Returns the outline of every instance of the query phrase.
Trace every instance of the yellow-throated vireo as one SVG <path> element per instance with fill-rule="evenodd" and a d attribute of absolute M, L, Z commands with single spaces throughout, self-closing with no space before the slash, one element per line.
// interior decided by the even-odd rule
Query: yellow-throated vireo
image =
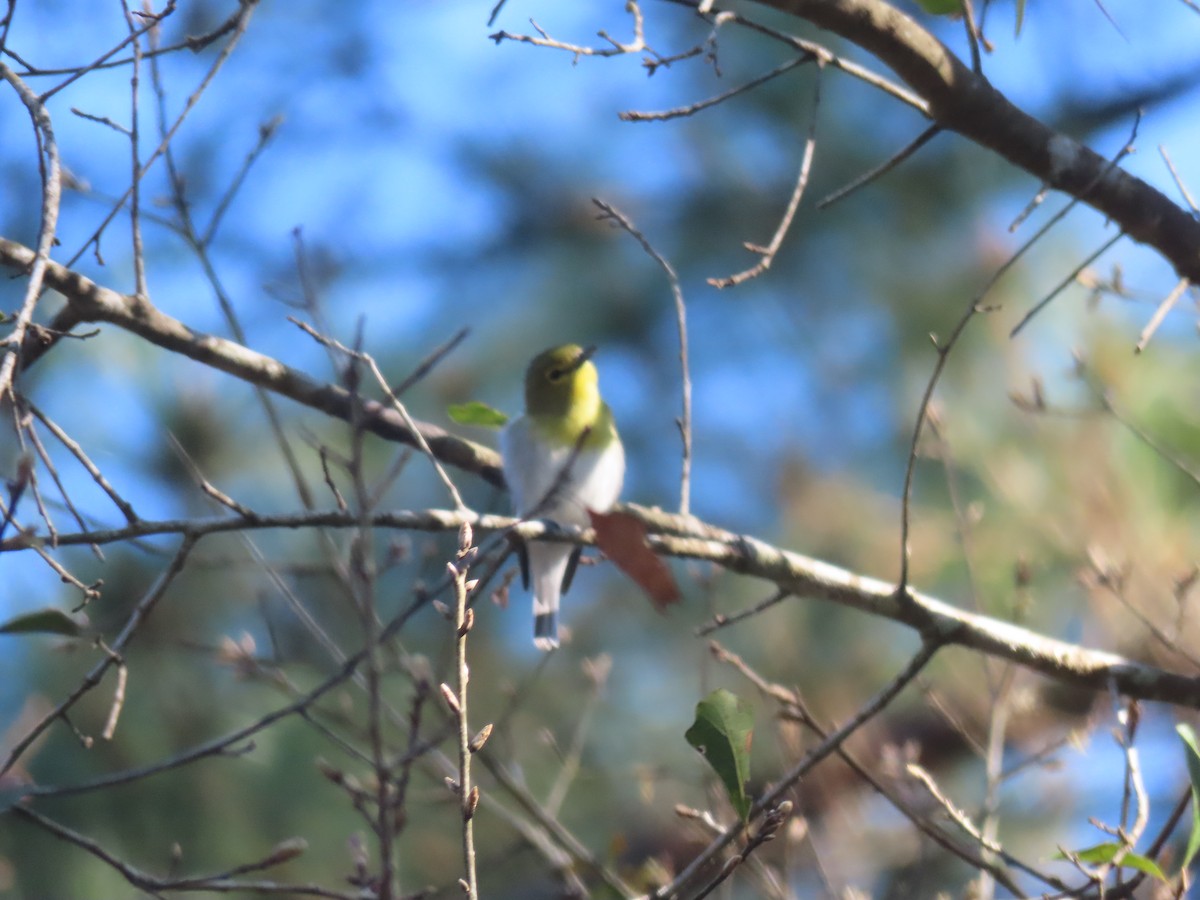
<path fill-rule="evenodd" d="M 517 516 L 549 519 L 561 524 L 585 527 L 589 525 L 588 511 L 607 512 L 617 500 L 623 483 L 625 464 L 624 451 L 609 408 L 600 395 L 597 369 L 590 359 L 596 348 L 568 344 L 546 350 L 533 359 L 525 375 L 525 414 L 509 423 L 500 436 L 503 466 Z M 526 549 L 521 563 L 526 587 L 533 586 L 534 644 L 545 651 L 559 645 L 557 616 L 561 595 L 569 587 L 581 549 L 570 544 L 533 541 Z"/>

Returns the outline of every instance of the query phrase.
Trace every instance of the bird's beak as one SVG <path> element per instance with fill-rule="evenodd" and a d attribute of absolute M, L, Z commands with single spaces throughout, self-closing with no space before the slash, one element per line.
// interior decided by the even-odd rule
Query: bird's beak
<path fill-rule="evenodd" d="M 572 372 L 577 370 L 587 362 L 595 353 L 597 349 L 595 345 L 588 345 L 582 349 L 580 353 L 570 365 L 567 371 Z"/>

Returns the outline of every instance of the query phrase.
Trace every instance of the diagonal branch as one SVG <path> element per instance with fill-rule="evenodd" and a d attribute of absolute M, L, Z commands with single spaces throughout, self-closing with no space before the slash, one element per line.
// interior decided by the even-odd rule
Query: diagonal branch
<path fill-rule="evenodd" d="M 694 518 L 623 503 L 617 508 L 639 519 L 650 531 L 649 543 L 656 552 L 673 557 L 711 562 L 729 571 L 765 580 L 794 596 L 837 603 L 905 626 L 940 646 L 958 645 L 1018 664 L 1055 680 L 1095 690 L 1114 689 L 1122 695 L 1200 709 L 1200 679 L 1166 670 L 1113 653 L 1066 642 L 990 616 L 970 612 L 945 601 L 912 590 L 899 597 L 893 583 L 866 576 L 745 535 L 734 534 Z M 232 516 L 205 519 L 138 521 L 113 530 L 57 535 L 57 545 L 106 544 L 155 535 L 182 534 L 196 537 L 220 532 L 304 528 L 356 528 L 362 523 L 354 512 L 339 510 L 299 514 Z M 523 522 L 506 516 L 436 509 L 379 513 L 371 517 L 371 527 L 430 532 L 456 531 L 465 523 L 482 532 L 513 532 L 525 540 L 592 544 L 594 531 L 562 528 L 541 520 Z M 0 551 L 15 551 L 40 539 L 24 534 L 0 543 Z"/>
<path fill-rule="evenodd" d="M 912 18 L 882 0 L 760 0 L 766 5 L 809 21 L 860 46 L 891 68 L 928 103 L 931 120 L 989 149 L 1057 190 L 1078 198 L 1106 216 L 1134 240 L 1152 247 L 1171 263 L 1180 277 L 1200 283 L 1200 222 L 1151 185 L 1119 168 L 1106 171 L 1110 164 L 1101 155 L 1025 113 Z"/>
<path fill-rule="evenodd" d="M 64 295 L 69 305 L 56 317 L 52 330 L 63 333 L 81 322 L 110 322 L 162 348 L 177 353 L 345 421 L 356 415 L 353 396 L 340 386 L 319 382 L 269 357 L 230 340 L 196 331 L 159 310 L 143 298 L 127 296 L 102 286 L 60 264 L 50 261 L 46 262 L 44 283 Z M 452 435 L 435 425 L 420 423 L 417 429 L 437 460 L 477 474 L 497 487 L 504 484 L 496 451 Z M 363 400 L 360 413 L 365 417 L 364 428 L 379 436 L 420 448 L 417 434 L 394 408 L 372 400 Z M 36 260 L 33 250 L 0 236 L 0 265 L 20 270 L 28 269 Z M 33 364 L 46 350 L 48 345 L 27 342 L 23 359 L 26 366 Z"/>

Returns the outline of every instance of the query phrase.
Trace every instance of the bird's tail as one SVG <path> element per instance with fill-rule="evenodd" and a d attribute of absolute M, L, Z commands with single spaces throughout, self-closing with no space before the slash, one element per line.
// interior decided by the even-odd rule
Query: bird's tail
<path fill-rule="evenodd" d="M 533 542 L 527 548 L 530 575 L 533 591 L 534 642 L 540 650 L 550 650 L 559 646 L 558 629 L 558 613 L 563 583 L 573 549 L 570 545 Z"/>

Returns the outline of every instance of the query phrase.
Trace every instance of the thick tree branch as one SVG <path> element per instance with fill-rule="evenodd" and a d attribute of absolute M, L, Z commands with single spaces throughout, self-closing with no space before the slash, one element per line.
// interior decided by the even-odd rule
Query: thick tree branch
<path fill-rule="evenodd" d="M 1168 702 L 1200 710 L 1200 679 L 1174 673 L 1115 654 L 1065 642 L 989 616 L 972 613 L 923 593 L 909 592 L 907 603 L 897 597 L 895 585 L 710 525 L 689 516 L 679 516 L 629 503 L 618 508 L 640 519 L 652 533 L 649 540 L 655 551 L 671 556 L 712 562 L 730 571 L 764 579 L 795 596 L 832 601 L 910 627 L 926 641 L 940 647 L 958 645 L 1016 663 L 1053 679 L 1097 690 L 1112 688 L 1133 698 Z M 194 537 L 221 532 L 284 528 L 353 528 L 362 523 L 349 511 L 154 521 L 141 520 L 116 529 L 57 535 L 58 546 L 116 543 L 153 535 L 184 534 Z M 524 539 L 593 543 L 593 531 L 558 528 L 541 521 L 519 521 L 509 517 L 472 512 L 431 509 L 382 513 L 371 517 L 372 527 L 435 532 L 457 531 L 465 522 L 480 532 L 513 531 Z M 23 534 L 0 543 L 0 552 L 17 550 L 36 538 Z"/>
<path fill-rule="evenodd" d="M 929 117 L 940 125 L 990 149 L 1053 188 L 1080 199 L 1115 222 L 1121 230 L 1135 240 L 1155 248 L 1183 278 L 1200 283 L 1200 222 L 1145 181 L 1110 165 L 1108 160 L 1071 138 L 1057 132 L 1015 106 L 983 76 L 975 73 L 916 21 L 882 0 L 760 0 L 763 4 L 807 20 L 862 47 L 890 67 L 929 104 Z"/>
<path fill-rule="evenodd" d="M 48 260 L 43 281 L 64 296 L 69 304 L 52 324 L 55 331 L 62 331 L 82 322 L 110 322 L 158 346 L 180 354 L 348 422 L 352 415 L 365 416 L 364 428 L 382 437 L 419 447 L 420 441 L 398 411 L 374 400 L 364 400 L 356 412 L 352 396 L 340 386 L 318 382 L 272 358 L 227 339 L 194 331 L 144 300 L 105 288 L 60 264 Z M 417 425 L 421 435 L 437 460 L 477 474 L 496 486 L 505 486 L 496 451 L 457 437 L 436 426 L 424 423 Z M 23 271 L 33 265 L 35 254 L 30 248 L 0 236 L 0 265 Z M 24 357 L 27 366 L 41 357 L 36 346 L 26 346 Z"/>
<path fill-rule="evenodd" d="M 904 624 L 939 645 L 957 644 L 1018 663 L 1050 677 L 1098 689 L 1113 686 L 1127 696 L 1200 708 L 1200 680 L 1046 637 L 1012 624 L 970 613 L 915 591 L 901 598 L 893 585 L 708 525 L 693 518 L 628 506 L 655 534 L 651 546 L 667 555 L 712 561 L 729 570 L 765 579 L 792 594 L 830 600 Z M 225 339 L 196 332 L 142 300 L 109 290 L 54 262 L 46 264 L 45 282 L 68 298 L 67 313 L 77 321 L 102 321 L 116 324 L 161 347 L 179 353 L 341 419 L 350 420 L 353 400 L 343 388 L 315 381 L 272 358 Z M 358 520 L 342 512 L 276 517 L 249 515 L 210 521 L 138 522 L 110 531 L 58 536 L 58 544 L 108 542 L 161 533 L 195 534 L 260 527 L 352 527 Z M 477 474 L 496 485 L 504 485 L 495 451 L 454 436 L 431 424 L 414 422 L 436 459 Z M 379 517 L 378 526 L 440 531 L 469 522 L 477 528 L 496 530 L 513 527 L 513 520 L 467 513 L 432 511 Z M 417 445 L 415 433 L 394 410 L 373 401 L 365 403 L 367 429 L 387 439 Z M 34 250 L 0 237 L 0 264 L 23 270 L 34 262 Z M 590 540 L 590 534 L 554 529 L 545 540 Z M 530 521 L 516 528 L 526 538 L 539 537 L 544 524 Z M 24 534 L 0 545 L 12 551 L 32 538 Z"/>

